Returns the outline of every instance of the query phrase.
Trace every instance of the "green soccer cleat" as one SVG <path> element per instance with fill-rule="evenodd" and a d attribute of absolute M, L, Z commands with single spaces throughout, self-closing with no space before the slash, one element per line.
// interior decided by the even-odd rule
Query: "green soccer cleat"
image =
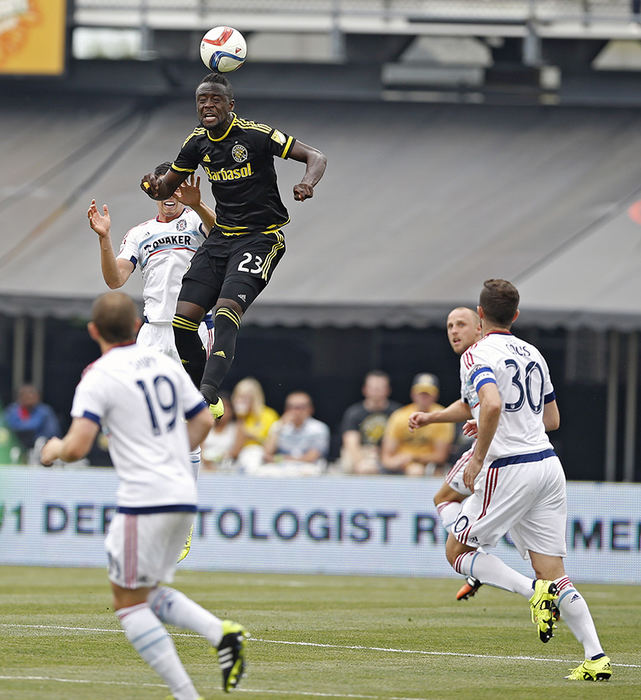
<path fill-rule="evenodd" d="M 210 404 L 209 407 L 210 412 L 214 419 L 218 420 L 223 416 L 224 412 L 224 404 L 222 398 L 219 397 L 217 402 L 214 404 Z"/>
<path fill-rule="evenodd" d="M 193 525 L 192 525 L 183 549 L 177 561 L 179 563 L 186 558 L 187 555 L 189 554 L 192 540 L 193 530 Z"/>
<path fill-rule="evenodd" d="M 555 613 L 554 608 L 556 608 L 554 601 L 557 596 L 557 590 L 556 586 L 553 582 L 546 580 L 536 580 L 533 594 L 529 601 L 531 612 L 531 620 L 537 627 L 540 639 L 543 643 L 547 643 L 553 636 L 553 630 L 555 627 Z"/>
<path fill-rule="evenodd" d="M 217 648 L 217 654 L 222 673 L 223 689 L 226 693 L 236 688 L 244 673 L 246 664 L 245 660 L 246 646 L 246 640 L 250 635 L 240 624 L 227 620 L 222 620 L 222 626 L 223 636 Z"/>
<path fill-rule="evenodd" d="M 611 665 L 609 657 L 604 656 L 596 660 L 586 660 L 580 665 L 572 670 L 565 678 L 571 680 L 575 680 L 598 681 L 609 680 L 612 674 Z"/>

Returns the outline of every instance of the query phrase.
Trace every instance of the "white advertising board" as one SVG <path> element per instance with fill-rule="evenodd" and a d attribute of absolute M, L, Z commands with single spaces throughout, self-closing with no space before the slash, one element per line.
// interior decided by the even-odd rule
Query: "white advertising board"
<path fill-rule="evenodd" d="M 200 570 L 217 570 L 442 577 L 455 575 L 444 558 L 445 531 L 440 526 L 432 499 L 442 482 L 438 479 L 413 479 L 401 477 L 327 477 L 295 479 L 260 478 L 218 474 L 202 474 L 199 483 L 200 500 L 191 553 L 182 566 Z M 67 566 L 105 566 L 103 536 L 114 511 L 116 478 L 114 470 L 93 468 L 84 469 L 0 467 L 0 564 Z M 568 484 L 567 572 L 575 581 L 638 583 L 641 569 L 641 485 L 577 482 Z M 507 563 L 525 573 L 532 571 L 507 540 L 500 542 L 495 551 Z"/>

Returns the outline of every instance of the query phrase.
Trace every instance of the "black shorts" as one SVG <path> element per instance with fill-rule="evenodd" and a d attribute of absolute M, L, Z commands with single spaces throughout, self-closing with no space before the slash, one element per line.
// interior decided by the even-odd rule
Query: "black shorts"
<path fill-rule="evenodd" d="M 286 251 L 284 237 L 280 229 L 267 233 L 250 233 L 239 235 L 226 235 L 214 227 L 206 240 L 196 252 L 182 280 L 182 285 L 178 300 L 194 303 L 206 310 L 213 308 L 219 298 L 232 299 L 240 305 L 244 312 L 267 285 L 276 266 Z"/>

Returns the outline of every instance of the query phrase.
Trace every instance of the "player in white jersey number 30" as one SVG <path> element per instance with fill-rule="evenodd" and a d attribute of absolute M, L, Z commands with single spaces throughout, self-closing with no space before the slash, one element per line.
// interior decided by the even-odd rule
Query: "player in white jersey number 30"
<path fill-rule="evenodd" d="M 132 646 L 167 684 L 176 700 L 197 700 L 201 698 L 184 668 L 163 622 L 202 634 L 217 652 L 226 692 L 237 685 L 244 671 L 247 632 L 237 623 L 221 620 L 173 588 L 158 584 L 172 581 L 179 555 L 197 511 L 196 480 L 189 461 L 189 451 L 202 441 L 213 423 L 204 399 L 180 364 L 154 349 L 137 345 L 134 341 L 140 323 L 133 300 L 120 292 L 112 292 L 99 297 L 94 304 L 88 333 L 99 345 L 103 356 L 88 367 L 76 389 L 72 407 L 72 424 L 64 438 L 53 438 L 42 448 L 42 464 L 49 465 L 55 460 L 74 461 L 84 456 L 93 444 L 101 425 L 110 430 L 109 450 L 118 476 L 117 509 L 105 541 L 115 612 Z"/>
<path fill-rule="evenodd" d="M 461 394 L 478 426 L 477 443 L 464 471 L 464 484 L 474 492 L 464 503 L 447 541 L 446 557 L 457 572 L 497 587 L 520 594 L 529 599 L 531 615 L 541 641 L 547 642 L 553 635 L 557 610 L 585 651 L 585 660 L 565 677 L 571 680 L 608 680 L 612 674 L 610 660 L 603 651 L 588 606 L 565 572 L 563 560 L 566 554 L 565 536 L 567 513 L 566 487 L 563 469 L 545 432 L 559 426 L 560 417 L 546 361 L 536 347 L 512 335 L 511 326 L 518 316 L 519 293 L 511 282 L 492 278 L 484 283 L 478 307 L 484 338 L 463 353 L 460 364 Z M 485 548 L 494 546 L 508 530 L 521 556 L 529 558 L 536 575 L 534 580 L 515 571 L 495 555 L 486 553 Z"/>

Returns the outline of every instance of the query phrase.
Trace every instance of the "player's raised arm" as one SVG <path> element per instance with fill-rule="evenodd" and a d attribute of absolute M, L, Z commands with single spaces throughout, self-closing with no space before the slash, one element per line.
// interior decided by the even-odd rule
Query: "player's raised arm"
<path fill-rule="evenodd" d="M 156 176 L 151 172 L 143 176 L 140 186 L 143 191 L 152 199 L 159 201 L 170 197 L 181 184 L 186 180 L 190 173 L 188 172 L 179 173 L 170 169 L 164 175 Z"/>
<path fill-rule="evenodd" d="M 103 214 L 97 209 L 96 200 L 92 200 L 87 213 L 90 226 L 98 235 L 100 247 L 101 268 L 104 280 L 110 289 L 117 289 L 124 285 L 133 271 L 135 267 L 131 261 L 115 258 L 111 238 L 111 221 L 107 204 L 103 204 Z"/>
<path fill-rule="evenodd" d="M 325 155 L 317 149 L 307 145 L 300 141 L 296 141 L 288 156 L 289 158 L 297 161 L 306 163 L 306 171 L 300 183 L 294 186 L 293 190 L 294 194 L 294 199 L 298 201 L 303 201 L 313 196 L 315 186 L 321 179 L 326 169 L 327 159 Z"/>

